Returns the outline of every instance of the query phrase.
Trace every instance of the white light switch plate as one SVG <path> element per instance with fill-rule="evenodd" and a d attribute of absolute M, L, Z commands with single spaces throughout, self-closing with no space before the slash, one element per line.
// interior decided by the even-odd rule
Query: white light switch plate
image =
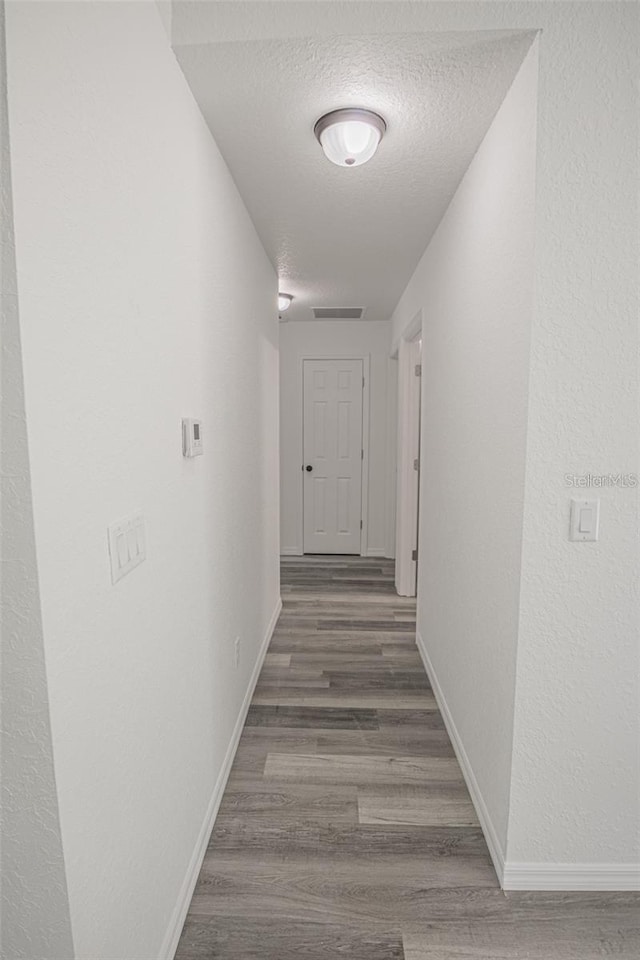
<path fill-rule="evenodd" d="M 574 541 L 597 541 L 599 532 L 599 507 L 600 503 L 599 499 L 589 500 L 579 500 L 571 499 L 570 531 L 569 540 Z"/>
<path fill-rule="evenodd" d="M 110 556 L 112 583 L 116 583 L 142 562 L 146 557 L 146 545 L 144 519 L 142 513 L 138 512 L 109 526 L 108 531 L 109 552 Z"/>

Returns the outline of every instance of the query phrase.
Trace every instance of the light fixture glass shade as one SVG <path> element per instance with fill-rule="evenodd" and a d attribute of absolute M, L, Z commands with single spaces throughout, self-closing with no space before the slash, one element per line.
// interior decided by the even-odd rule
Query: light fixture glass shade
<path fill-rule="evenodd" d="M 386 123 L 379 115 L 364 109 L 349 108 L 334 111 L 320 118 L 315 125 L 314 131 L 327 158 L 336 165 L 349 167 L 363 165 L 374 155 L 386 129 Z"/>
<path fill-rule="evenodd" d="M 278 293 L 278 311 L 282 312 L 288 309 L 292 301 L 293 297 L 290 295 L 282 293 Z"/>

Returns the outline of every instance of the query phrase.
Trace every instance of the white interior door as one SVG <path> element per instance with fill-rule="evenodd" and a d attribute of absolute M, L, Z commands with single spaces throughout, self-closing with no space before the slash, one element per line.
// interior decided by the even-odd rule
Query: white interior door
<path fill-rule="evenodd" d="M 304 477 L 303 484 L 304 524 L 303 553 L 346 554 L 360 554 L 361 544 L 363 368 L 362 359 L 356 360 L 303 360 L 303 433 Z"/>

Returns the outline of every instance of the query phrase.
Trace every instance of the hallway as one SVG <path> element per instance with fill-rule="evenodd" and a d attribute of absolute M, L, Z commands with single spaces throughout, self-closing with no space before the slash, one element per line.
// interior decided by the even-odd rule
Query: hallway
<path fill-rule="evenodd" d="M 176 956 L 176 960 L 326 960 L 339 956 L 355 960 L 494 960 L 521 957 L 543 960 L 593 960 L 604 956 L 636 957 L 640 948 L 639 899 L 634 893 L 503 893 L 499 888 L 479 824 L 415 646 L 415 603 L 394 594 L 392 561 L 354 557 L 308 557 L 282 560 L 283 610 L 261 673 Z"/>
<path fill-rule="evenodd" d="M 0 860 L 0 957 L 15 960 L 594 960 L 607 956 L 640 960 L 640 768 L 638 318 L 639 3 L 437 0 L 147 0 L 0 0 L 1 361 Z"/>

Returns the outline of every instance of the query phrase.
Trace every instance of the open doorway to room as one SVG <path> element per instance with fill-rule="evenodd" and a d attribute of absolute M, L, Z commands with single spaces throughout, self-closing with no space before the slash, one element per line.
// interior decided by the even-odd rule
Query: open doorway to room
<path fill-rule="evenodd" d="M 415 596 L 417 587 L 417 571 L 419 559 L 419 502 L 421 445 L 420 440 L 422 365 L 422 311 L 419 311 L 401 339 L 398 349 L 398 428 L 396 526 L 396 554 L 395 583 L 398 594 L 402 596 Z"/>

